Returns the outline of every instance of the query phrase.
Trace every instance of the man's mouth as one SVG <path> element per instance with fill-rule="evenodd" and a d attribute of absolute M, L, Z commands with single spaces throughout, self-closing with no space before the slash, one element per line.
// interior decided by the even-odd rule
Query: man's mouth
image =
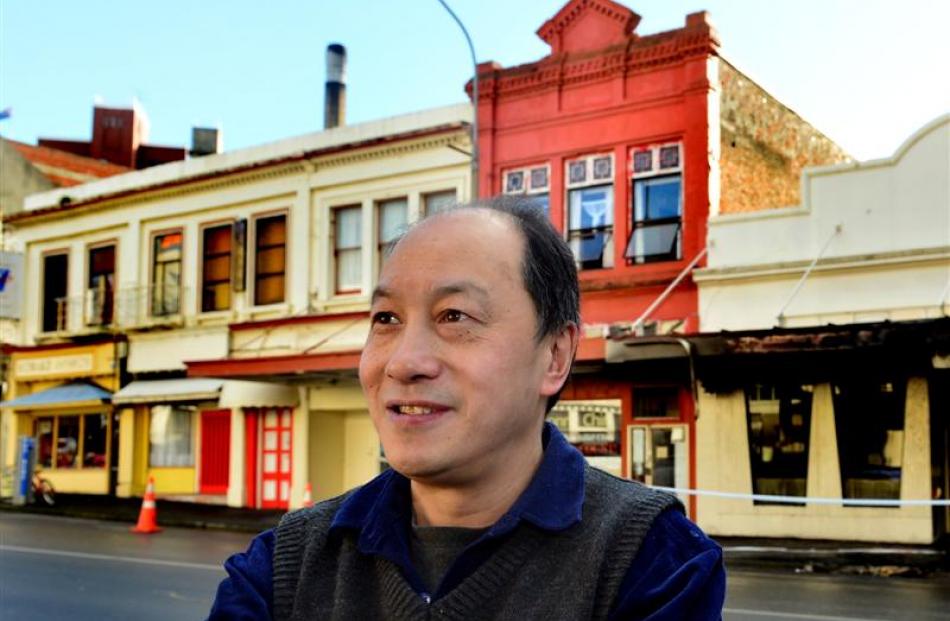
<path fill-rule="evenodd" d="M 429 402 L 405 402 L 391 401 L 386 404 L 386 409 L 392 415 L 402 417 L 430 417 L 443 414 L 449 410 L 449 407 L 441 404 Z"/>
<path fill-rule="evenodd" d="M 397 412 L 404 415 L 424 415 L 433 413 L 433 408 L 424 406 L 412 405 L 406 405 L 397 407 Z"/>

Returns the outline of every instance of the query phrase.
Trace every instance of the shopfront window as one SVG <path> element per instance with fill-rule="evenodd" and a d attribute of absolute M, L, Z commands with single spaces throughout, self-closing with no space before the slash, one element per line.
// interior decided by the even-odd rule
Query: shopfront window
<path fill-rule="evenodd" d="M 83 416 L 83 466 L 101 468 L 106 466 L 106 452 L 108 419 L 106 414 L 92 414 Z"/>
<path fill-rule="evenodd" d="M 566 401 L 562 400 L 550 411 L 549 420 L 557 426 L 571 444 L 583 454 L 591 465 L 620 477 L 621 469 L 620 431 L 621 400 L 611 400 Z"/>
<path fill-rule="evenodd" d="M 78 466 L 77 457 L 79 451 L 80 425 L 80 417 L 77 416 L 57 417 L 57 441 L 56 468 L 70 468 Z"/>
<path fill-rule="evenodd" d="M 35 424 L 37 443 L 37 466 L 44 468 L 52 468 L 52 461 L 54 434 L 53 436 L 55 419 L 50 417 L 37 419 Z"/>
<path fill-rule="evenodd" d="M 905 384 L 901 381 L 891 380 L 878 381 L 863 379 L 833 384 L 833 397 L 839 460 L 841 467 L 842 490 L 844 498 L 895 499 L 900 498 L 900 488 L 903 454 Z"/>
<path fill-rule="evenodd" d="M 154 467 L 190 467 L 194 465 L 194 456 L 192 438 L 192 421 L 196 408 L 192 406 L 170 405 L 156 405 L 151 408 L 149 436 L 149 466 Z"/>
<path fill-rule="evenodd" d="M 806 496 L 809 439 L 813 388 L 809 385 L 754 385 L 746 390 L 746 405 L 753 489 L 756 494 L 794 496 Z"/>

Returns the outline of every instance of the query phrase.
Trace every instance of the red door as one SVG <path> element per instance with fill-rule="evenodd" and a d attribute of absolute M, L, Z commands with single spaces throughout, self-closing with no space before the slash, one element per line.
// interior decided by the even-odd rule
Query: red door
<path fill-rule="evenodd" d="M 267 408 L 260 410 L 263 416 L 261 454 L 261 508 L 288 508 L 290 495 L 292 454 L 292 408 Z"/>
<path fill-rule="evenodd" d="M 230 425 L 231 415 L 230 410 L 207 410 L 201 412 L 201 453 L 200 494 L 223 494 L 227 493 L 229 479 Z"/>

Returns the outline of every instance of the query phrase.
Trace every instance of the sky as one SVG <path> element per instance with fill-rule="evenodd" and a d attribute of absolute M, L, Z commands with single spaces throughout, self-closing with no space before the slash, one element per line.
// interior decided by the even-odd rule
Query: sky
<path fill-rule="evenodd" d="M 247 0 L 137 0 L 0 0 L 0 109 L 12 108 L 12 117 L 0 122 L 0 135 L 33 144 L 39 137 L 89 140 L 94 103 L 127 108 L 137 99 L 149 115 L 151 144 L 189 146 L 191 126 L 218 126 L 222 131 L 226 151 L 321 130 L 326 46 L 334 41 L 347 46 L 347 123 L 354 123 L 467 101 L 463 88 L 472 73 L 470 55 L 461 31 L 437 0 L 276 0 L 266 3 Z M 719 33 L 723 56 L 861 161 L 889 156 L 915 131 L 950 108 L 950 36 L 950 0 L 620 0 L 643 17 L 636 33 L 648 34 L 682 26 L 688 13 L 707 9 Z M 548 54 L 548 47 L 534 32 L 561 8 L 563 0 L 447 0 L 469 30 L 479 62 L 492 60 L 506 66 L 531 62 Z"/>

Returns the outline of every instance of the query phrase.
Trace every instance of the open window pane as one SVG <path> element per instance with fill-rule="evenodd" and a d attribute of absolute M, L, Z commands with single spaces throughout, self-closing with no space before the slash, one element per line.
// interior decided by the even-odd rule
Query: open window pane
<path fill-rule="evenodd" d="M 808 456 L 812 400 L 812 387 L 796 385 L 754 385 L 746 389 L 746 406 L 753 490 L 757 494 L 793 496 L 806 496 Z"/>
<path fill-rule="evenodd" d="M 905 381 L 862 378 L 836 383 L 833 387 L 833 398 L 843 497 L 850 498 L 899 499 L 903 456 Z"/>
<path fill-rule="evenodd" d="M 625 257 L 638 262 L 644 262 L 650 260 L 675 260 L 680 255 L 678 251 L 681 225 L 679 221 L 662 224 L 638 224 L 634 230 L 625 252 Z"/>
<path fill-rule="evenodd" d="M 667 176 L 633 180 L 633 227 L 625 251 L 625 258 L 634 263 L 677 260 L 681 258 L 682 198 L 681 175 Z"/>

